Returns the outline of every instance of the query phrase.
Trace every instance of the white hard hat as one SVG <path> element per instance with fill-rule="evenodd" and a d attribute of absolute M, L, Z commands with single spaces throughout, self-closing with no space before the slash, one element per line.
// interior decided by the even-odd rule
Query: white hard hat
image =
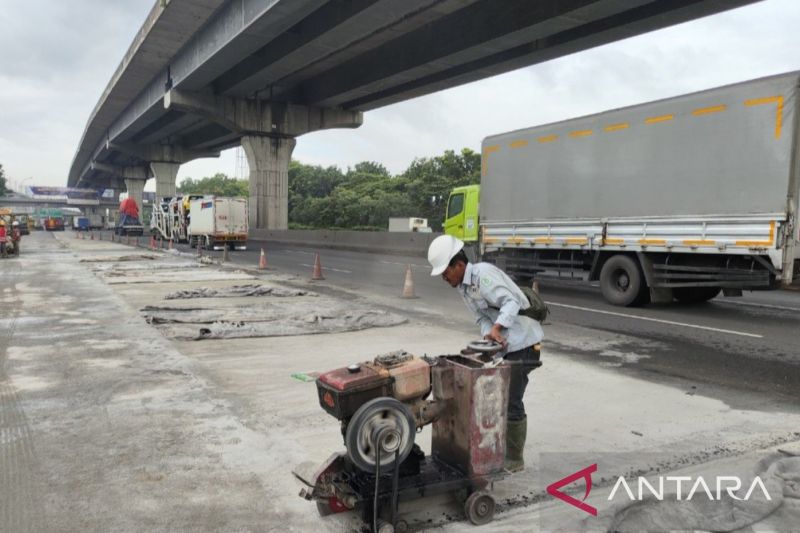
<path fill-rule="evenodd" d="M 19 222 L 18 221 L 14 221 L 12 224 L 12 226 L 18 226 L 19 224 Z"/>
<path fill-rule="evenodd" d="M 441 235 L 433 240 L 430 245 L 428 251 L 428 261 L 432 267 L 431 276 L 436 276 L 441 275 L 448 266 L 451 260 L 464 246 L 464 242 L 450 235 Z"/>

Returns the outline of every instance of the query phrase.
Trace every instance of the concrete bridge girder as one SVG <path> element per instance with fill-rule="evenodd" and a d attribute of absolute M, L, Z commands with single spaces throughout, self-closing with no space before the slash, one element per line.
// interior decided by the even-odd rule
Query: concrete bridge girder
<path fill-rule="evenodd" d="M 336 108 L 326 108 L 265 100 L 243 99 L 204 93 L 183 91 L 172 89 L 164 95 L 164 105 L 166 109 L 175 109 L 201 116 L 219 124 L 234 132 L 244 134 L 275 135 L 293 137 L 324 129 L 341 128 L 357 128 L 363 124 L 363 114 L 359 111 L 352 111 Z"/>
<path fill-rule="evenodd" d="M 241 136 L 241 144 L 247 157 L 250 170 L 249 183 L 249 221 L 251 229 L 288 229 L 288 170 L 292 152 L 296 144 L 295 137 L 318 130 L 336 128 L 358 128 L 363 122 L 363 114 L 359 111 L 352 111 L 336 108 L 325 108 L 280 102 L 235 98 L 205 93 L 186 92 L 172 89 L 164 96 L 164 106 L 168 109 L 176 109 L 203 117 L 216 123 Z"/>
<path fill-rule="evenodd" d="M 115 150 L 149 162 L 149 172 L 156 180 L 156 194 L 158 198 L 176 196 L 176 180 L 180 165 L 199 158 L 214 157 L 220 157 L 220 151 L 204 151 L 192 150 L 179 145 L 161 144 L 140 145 L 128 143 L 119 143 L 107 142 L 105 147 L 109 150 Z"/>
<path fill-rule="evenodd" d="M 139 209 L 140 215 L 143 211 L 143 193 L 145 184 L 150 177 L 150 169 L 143 166 L 118 166 L 100 162 L 91 162 L 92 169 L 107 173 L 117 178 L 121 178 L 125 185 L 129 197 L 134 199 Z"/>

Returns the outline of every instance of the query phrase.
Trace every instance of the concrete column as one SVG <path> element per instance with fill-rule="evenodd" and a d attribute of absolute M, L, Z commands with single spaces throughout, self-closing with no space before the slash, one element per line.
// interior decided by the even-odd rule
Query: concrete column
<path fill-rule="evenodd" d="M 139 209 L 139 216 L 142 217 L 143 211 L 143 192 L 146 181 L 145 179 L 127 178 L 124 180 L 127 188 L 128 197 L 134 199 Z"/>
<path fill-rule="evenodd" d="M 156 197 L 160 199 L 164 197 L 174 197 L 176 194 L 176 180 L 178 171 L 180 167 L 180 163 L 172 162 L 162 162 L 154 161 L 149 164 L 156 181 Z"/>
<path fill-rule="evenodd" d="M 282 230 L 288 228 L 288 167 L 296 142 L 295 138 L 287 137 L 246 136 L 241 138 L 241 143 L 247 157 L 250 171 L 249 180 L 250 197 L 249 202 L 249 221 L 251 229 L 271 229 Z"/>

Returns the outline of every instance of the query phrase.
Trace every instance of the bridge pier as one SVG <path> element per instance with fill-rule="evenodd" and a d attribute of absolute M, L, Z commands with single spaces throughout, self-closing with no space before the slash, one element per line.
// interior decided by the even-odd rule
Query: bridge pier
<path fill-rule="evenodd" d="M 251 228 L 288 229 L 288 168 L 296 141 L 293 137 L 242 136 L 241 143 L 247 158 L 250 171 L 249 178 L 249 224 Z"/>
<path fill-rule="evenodd" d="M 235 98 L 211 94 L 171 89 L 164 96 L 165 109 L 174 109 L 206 118 L 218 124 L 240 138 L 250 166 L 250 199 L 249 204 L 250 228 L 255 229 L 286 229 L 288 225 L 288 168 L 296 137 L 319 130 L 335 128 L 357 128 L 363 123 L 363 114 L 358 111 L 302 105 L 276 101 Z"/>
<path fill-rule="evenodd" d="M 156 197 L 160 199 L 164 197 L 174 197 L 176 194 L 176 179 L 180 167 L 180 163 L 175 162 L 153 161 L 150 164 L 151 171 L 156 181 Z"/>

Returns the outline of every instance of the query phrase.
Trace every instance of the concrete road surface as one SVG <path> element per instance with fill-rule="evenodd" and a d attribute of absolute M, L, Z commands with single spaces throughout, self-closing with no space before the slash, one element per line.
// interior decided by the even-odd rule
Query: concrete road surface
<path fill-rule="evenodd" d="M 303 461 L 320 462 L 343 447 L 338 422 L 320 409 L 314 384 L 292 377 L 370 359 L 379 353 L 402 348 L 418 354 L 451 354 L 477 335 L 457 295 L 439 279 L 431 279 L 422 259 L 323 251 L 325 282 L 308 282 L 314 251 L 297 248 L 269 248 L 269 272 L 237 271 L 236 264 L 255 268 L 258 250 L 232 254 L 233 267 L 198 267 L 190 258 L 166 254 L 120 262 L 144 251 L 115 243 L 77 240 L 70 231 L 55 235 L 37 232 L 26 238 L 22 257 L 1 261 L 0 354 L 0 531 L 358 531 L 362 526 L 353 512 L 319 518 L 315 505 L 300 498 L 292 470 Z M 800 498 L 781 494 L 779 471 L 794 476 L 787 458 L 800 451 L 800 398 L 798 394 L 797 301 L 795 293 L 775 293 L 690 307 L 656 307 L 628 310 L 605 306 L 594 288 L 544 285 L 542 289 L 554 312 L 545 330 L 544 367 L 535 371 L 525 401 L 530 431 L 524 454 L 529 468 L 494 485 L 498 510 L 493 523 L 478 530 L 466 521 L 457 498 L 437 497 L 402 503 L 401 513 L 414 531 L 574 531 L 590 529 L 642 530 L 641 523 L 621 522 L 627 513 L 605 500 L 618 476 L 702 476 L 764 475 L 775 504 L 742 502 L 717 518 L 736 517 L 739 531 L 792 531 L 800 517 Z M 409 322 L 398 326 L 312 335 L 195 340 L 172 337 L 164 327 L 145 324 L 141 310 L 147 305 L 240 310 L 260 306 L 277 311 L 289 304 L 269 297 L 165 301 L 164 296 L 179 289 L 218 288 L 249 282 L 316 292 L 320 302 L 405 315 Z M 600 510 L 595 517 L 550 496 L 546 486 L 591 464 L 599 465 L 587 503 Z M 406 264 L 412 263 L 418 299 L 399 299 Z M 428 429 L 416 436 L 423 449 L 431 449 Z M 658 523 L 664 509 L 654 507 L 644 519 Z M 680 524 L 680 529 L 702 529 L 699 522 Z M 581 499 L 583 486 L 570 493 Z M 719 521 L 704 528 L 724 529 Z"/>

